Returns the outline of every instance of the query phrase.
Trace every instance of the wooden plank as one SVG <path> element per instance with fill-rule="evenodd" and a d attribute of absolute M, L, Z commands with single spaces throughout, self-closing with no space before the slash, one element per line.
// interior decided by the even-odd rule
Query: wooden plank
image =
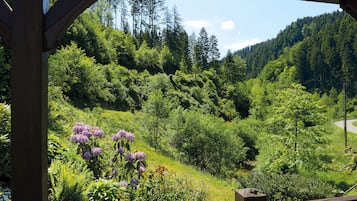
<path fill-rule="evenodd" d="M 46 54 L 43 54 L 43 18 L 42 1 L 36 0 L 18 0 L 13 2 L 13 24 L 12 28 L 11 57 L 12 64 L 11 75 L 11 126 L 12 132 L 11 136 L 12 196 L 12 201 L 21 201 L 25 200 L 42 201 L 48 200 L 47 170 L 48 166 L 47 157 L 47 75 L 47 59 Z"/>
<path fill-rule="evenodd" d="M 357 1 L 355 0 L 306 0 L 304 1 L 309 1 L 320 2 L 329 3 L 340 4 L 340 7 L 348 13 L 353 17 L 356 19 L 357 19 Z"/>
<path fill-rule="evenodd" d="M 342 197 L 328 198 L 324 199 L 312 200 L 310 201 L 355 201 L 357 200 L 357 196 L 350 196 L 348 197 Z"/>
<path fill-rule="evenodd" d="M 56 44 L 60 37 L 66 30 L 68 27 L 74 20 L 81 13 L 92 4 L 97 0 L 58 0 L 55 4 L 45 16 L 45 44 L 44 48 L 48 50 L 56 48 Z"/>
<path fill-rule="evenodd" d="M 11 32 L 10 34 L 12 19 L 12 9 L 5 0 L 0 0 L 0 35 L 5 44 L 9 49 L 10 45 L 10 40 Z"/>

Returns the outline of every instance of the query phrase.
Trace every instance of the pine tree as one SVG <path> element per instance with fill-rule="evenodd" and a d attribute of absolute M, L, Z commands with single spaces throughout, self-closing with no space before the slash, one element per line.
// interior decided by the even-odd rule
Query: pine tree
<path fill-rule="evenodd" d="M 199 36 L 195 45 L 194 46 L 194 53 L 195 63 L 203 70 L 204 70 L 208 69 L 208 65 L 209 49 L 210 47 L 208 35 L 205 28 L 203 26 L 200 31 Z"/>
<path fill-rule="evenodd" d="M 229 84 L 235 84 L 235 83 L 244 81 L 246 77 L 246 65 L 244 61 L 241 57 L 232 55 L 231 51 L 228 51 L 222 68 L 223 68 L 222 71 L 224 78 L 225 82 Z"/>

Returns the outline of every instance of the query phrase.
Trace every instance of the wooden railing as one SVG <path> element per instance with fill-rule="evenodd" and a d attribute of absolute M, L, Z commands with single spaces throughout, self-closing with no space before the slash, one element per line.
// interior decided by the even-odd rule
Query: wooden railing
<path fill-rule="evenodd" d="M 235 191 L 235 201 L 267 201 L 267 195 L 263 193 L 259 190 L 254 188 L 247 188 L 245 189 L 240 189 Z M 323 199 L 311 200 L 312 201 L 357 201 L 357 196 L 350 196 L 346 197 L 341 197 L 327 198 Z"/>
<path fill-rule="evenodd" d="M 357 201 L 357 196 L 350 196 L 346 197 L 342 197 L 328 198 L 324 199 L 314 200 L 312 201 Z"/>

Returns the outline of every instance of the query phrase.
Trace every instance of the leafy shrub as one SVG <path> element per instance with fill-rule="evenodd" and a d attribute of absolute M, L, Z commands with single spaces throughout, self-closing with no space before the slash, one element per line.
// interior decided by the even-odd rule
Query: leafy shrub
<path fill-rule="evenodd" d="M 0 135 L 0 183 L 3 183 L 7 185 L 9 184 L 11 177 L 10 170 L 11 172 L 10 163 L 10 140 L 8 137 L 8 135 Z"/>
<path fill-rule="evenodd" d="M 10 117 L 11 117 L 10 112 L 10 106 L 3 103 L 0 103 L 0 135 L 3 135 L 10 134 L 11 127 Z"/>
<path fill-rule="evenodd" d="M 232 134 L 227 128 L 223 120 L 219 118 L 208 115 L 204 115 L 199 112 L 182 111 L 178 110 L 175 116 L 174 136 L 172 142 L 174 146 L 180 153 L 180 159 L 190 164 L 194 165 L 215 175 L 225 175 L 240 167 L 240 166 L 246 159 L 246 153 L 248 149 L 244 144 L 243 140 L 238 136 Z"/>
<path fill-rule="evenodd" d="M 93 174 L 86 167 L 74 162 L 66 163 L 62 162 L 58 160 L 54 160 L 48 170 L 50 183 L 49 190 L 49 194 L 50 200 L 59 201 L 69 201 L 67 200 L 76 201 L 83 201 L 87 200 L 85 192 L 86 187 L 90 182 L 93 178 Z"/>
<path fill-rule="evenodd" d="M 73 42 L 71 44 L 62 48 L 49 58 L 49 78 L 51 85 L 60 87 L 64 95 L 68 96 L 75 103 L 81 104 L 83 100 L 86 104 L 92 104 L 100 102 L 115 102 L 115 97 L 110 92 L 109 84 L 101 70 L 101 66 L 97 64 L 94 58 L 86 56 L 85 52 L 81 49 Z"/>
<path fill-rule="evenodd" d="M 119 193 L 118 194 L 120 186 L 119 183 L 111 180 L 107 180 L 101 179 L 97 181 L 92 183 L 91 184 L 88 188 L 88 193 L 87 193 L 89 201 L 109 201 L 107 200 L 114 201 L 118 201 L 120 200 Z"/>
<path fill-rule="evenodd" d="M 146 118 L 144 122 L 145 125 L 148 129 L 150 133 L 151 134 L 147 136 L 147 140 L 153 147 L 158 148 L 164 132 L 165 132 L 166 119 L 169 117 L 171 104 L 170 100 L 164 96 L 161 90 L 157 90 L 152 92 L 149 96 L 147 101 L 143 104 L 143 111 L 151 116 L 148 117 L 150 118 Z"/>
<path fill-rule="evenodd" d="M 62 89 L 60 87 L 56 86 L 49 86 L 48 89 L 48 128 L 55 131 L 60 132 L 64 132 L 65 128 L 63 128 L 66 123 L 71 122 L 72 122 L 73 115 L 73 111 L 68 108 L 70 107 L 64 107 L 65 104 L 67 104 L 63 97 Z"/>
<path fill-rule="evenodd" d="M 334 189 L 332 186 L 319 180 L 311 178 L 307 178 L 303 176 L 295 174 L 254 174 L 240 180 L 240 181 L 243 188 L 256 188 L 268 195 L 268 200 L 271 201 L 280 200 L 278 201 L 299 200 L 307 200 L 318 199 L 327 197 L 332 196 L 332 192 Z"/>
<path fill-rule="evenodd" d="M 261 129 L 260 127 L 262 127 L 260 122 L 254 119 L 247 119 L 241 120 L 236 118 L 232 123 L 232 124 L 229 128 L 230 131 L 233 132 L 233 135 L 236 135 L 243 139 L 244 145 L 244 146 L 248 148 L 247 155 L 247 159 L 250 160 L 255 160 L 256 156 L 260 153 L 259 152 L 257 148 L 257 136 Z"/>
<path fill-rule="evenodd" d="M 145 41 L 144 41 L 136 52 L 135 55 L 135 60 L 136 66 L 139 71 L 143 71 L 146 70 L 153 74 L 164 71 L 163 70 L 159 64 L 159 53 L 157 49 L 155 48 L 150 49 Z"/>
<path fill-rule="evenodd" d="M 201 201 L 206 200 L 207 192 L 202 189 L 196 189 L 192 188 L 192 183 L 189 181 L 181 179 L 177 177 L 170 172 L 163 166 L 159 166 L 153 171 L 147 172 L 144 180 L 142 185 L 138 188 L 137 197 L 136 201 L 159 200 L 180 200 Z"/>
<path fill-rule="evenodd" d="M 10 125 L 10 108 L 8 105 L 0 103 L 0 108 L 0 183 L 3 183 L 8 186 L 11 178 L 10 169 L 10 134 L 11 130 Z"/>
<path fill-rule="evenodd" d="M 57 136 L 49 134 L 48 137 L 48 160 L 49 166 L 53 160 L 58 159 L 56 160 L 61 160 L 65 159 L 66 156 L 65 156 L 68 151 L 68 147 L 67 147 L 61 143 L 59 138 Z"/>

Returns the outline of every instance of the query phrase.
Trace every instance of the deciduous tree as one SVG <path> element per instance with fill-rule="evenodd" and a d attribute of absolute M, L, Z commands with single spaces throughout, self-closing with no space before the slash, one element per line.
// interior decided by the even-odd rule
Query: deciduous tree
<path fill-rule="evenodd" d="M 274 111 L 272 116 L 267 121 L 268 129 L 276 144 L 270 148 L 274 150 L 272 155 L 270 155 L 270 159 L 275 158 L 267 164 L 269 170 L 288 172 L 296 172 L 300 168 L 308 167 L 312 164 L 317 165 L 316 149 L 317 145 L 321 145 L 323 143 L 321 126 L 326 120 L 323 105 L 313 98 L 313 95 L 306 92 L 304 87 L 298 84 L 292 84 L 289 88 L 279 91 L 276 98 L 275 103 L 272 109 Z"/>

